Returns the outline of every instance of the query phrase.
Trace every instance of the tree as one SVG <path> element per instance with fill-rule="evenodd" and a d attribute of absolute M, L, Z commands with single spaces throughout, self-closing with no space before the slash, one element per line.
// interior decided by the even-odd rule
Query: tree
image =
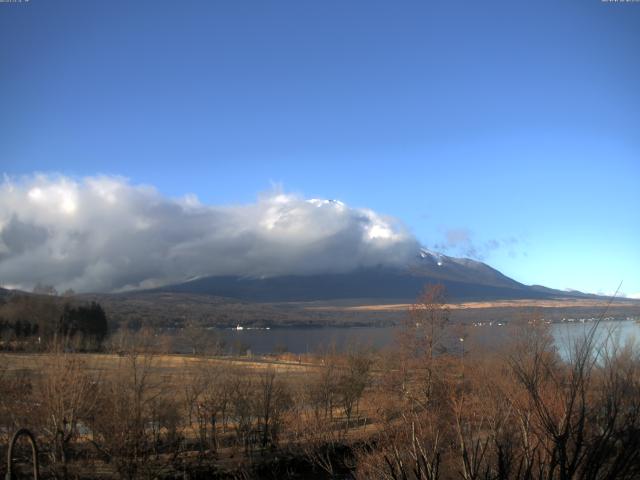
<path fill-rule="evenodd" d="M 19 332 L 22 336 L 23 330 L 23 323 L 28 322 L 31 326 L 29 335 L 33 335 L 37 334 L 45 339 L 53 338 L 57 330 L 62 309 L 61 303 L 57 297 L 50 296 L 22 295 L 14 295 L 9 298 L 7 302 L 0 306 L 0 315 L 6 323 L 7 327 L 15 330 L 15 326 L 16 322 L 20 322 Z"/>
<path fill-rule="evenodd" d="M 435 381 L 435 369 L 436 355 L 446 353 L 444 341 L 449 320 L 450 309 L 445 302 L 445 287 L 439 283 L 435 285 L 426 285 L 414 304 L 410 308 L 408 317 L 399 336 L 400 353 L 399 357 L 402 394 L 407 397 L 421 408 L 426 408 L 432 398 Z"/>
<path fill-rule="evenodd" d="M 291 396 L 286 384 L 278 378 L 276 370 L 272 368 L 267 368 L 261 374 L 259 378 L 256 406 L 256 415 L 258 419 L 258 425 L 261 436 L 261 442 L 263 449 L 269 444 L 275 445 L 277 442 L 278 435 L 282 420 L 282 414 L 291 406 Z"/>
<path fill-rule="evenodd" d="M 88 305 L 73 306 L 69 304 L 65 304 L 60 320 L 58 329 L 58 333 L 63 336 L 69 338 L 79 334 L 101 343 L 108 333 L 108 324 L 105 312 L 97 302 L 92 302 Z"/>
<path fill-rule="evenodd" d="M 99 452 L 115 465 L 120 477 L 132 480 L 136 478 L 162 478 L 171 466 L 167 460 L 157 461 L 163 444 L 172 446 L 174 451 L 178 440 L 176 416 L 177 411 L 173 393 L 155 380 L 152 375 L 154 368 L 154 355 L 143 347 L 139 348 L 135 345 L 121 358 L 119 367 L 110 378 L 100 383 L 100 402 L 92 424 L 92 429 L 94 433 L 93 444 Z"/>
<path fill-rule="evenodd" d="M 365 389 L 370 384 L 370 373 L 372 361 L 367 352 L 355 351 L 348 354 L 346 367 L 342 371 L 338 383 L 338 389 L 342 406 L 346 419 L 345 429 L 349 430 L 351 420 L 354 413 L 358 411 L 358 406 Z"/>
<path fill-rule="evenodd" d="M 327 351 L 322 358 L 322 366 L 314 373 L 310 375 L 308 383 L 305 389 L 305 400 L 312 408 L 317 422 L 323 421 L 328 424 L 333 418 L 333 410 L 337 402 L 338 383 L 339 381 L 337 360 L 335 351 Z"/>
<path fill-rule="evenodd" d="M 233 370 L 234 375 L 230 379 L 230 389 L 229 393 L 231 422 L 235 429 L 238 444 L 243 446 L 246 455 L 251 454 L 251 436 L 253 429 L 253 425 L 255 382 L 246 370 L 238 369 Z"/>
<path fill-rule="evenodd" d="M 206 354 L 217 355 L 221 354 L 224 348 L 224 340 L 215 332 L 206 328 L 202 325 L 193 321 L 186 322 L 187 323 L 182 331 L 182 336 L 183 338 L 190 348 L 193 355 L 201 355 Z"/>
<path fill-rule="evenodd" d="M 68 478 L 68 465 L 69 449 L 72 442 L 78 435 L 79 426 L 81 422 L 87 423 L 94 413 L 98 401 L 97 392 L 98 379 L 91 375 L 85 363 L 64 353 L 59 349 L 51 355 L 44 369 L 42 379 L 38 384 L 39 404 L 42 410 L 43 430 L 53 448 L 50 451 L 50 458 L 58 474 L 63 478 Z"/>
<path fill-rule="evenodd" d="M 637 478 L 640 473 L 640 361 L 632 349 L 623 349 L 611 342 L 608 334 L 603 342 L 596 342 L 599 321 L 582 338 L 574 343 L 570 356 L 565 362 L 559 358 L 543 326 L 529 326 L 529 332 L 513 350 L 510 361 L 516 385 L 520 387 L 520 395 L 513 400 L 528 440 L 523 446 L 524 462 L 533 473 L 524 478 L 541 477 L 550 479 L 593 478 Z"/>
<path fill-rule="evenodd" d="M 442 341 L 444 337 L 445 329 L 449 322 L 450 310 L 448 306 L 445 302 L 445 287 L 441 284 L 430 284 L 425 286 L 415 303 L 410 306 L 410 317 L 415 327 L 415 342 L 416 351 L 426 356 L 430 359 L 433 359 L 435 353 L 442 352 L 446 349 Z"/>

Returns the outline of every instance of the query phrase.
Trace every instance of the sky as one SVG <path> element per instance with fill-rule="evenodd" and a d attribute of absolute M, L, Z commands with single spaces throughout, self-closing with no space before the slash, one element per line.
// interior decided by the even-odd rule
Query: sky
<path fill-rule="evenodd" d="M 591 0 L 404 2 L 352 1 L 108 1 L 26 0 L 0 4 L 0 206 L 0 284 L 28 285 L 28 269 L 43 265 L 42 281 L 60 275 L 62 285 L 85 285 L 106 290 L 157 282 L 174 276 L 198 274 L 186 257 L 209 255 L 200 264 L 213 272 L 234 271 L 224 262 L 230 251 L 216 243 L 222 231 L 243 242 L 241 274 L 277 274 L 276 263 L 297 271 L 291 251 L 324 259 L 299 271 L 330 264 L 344 270 L 353 258 L 365 266 L 377 258 L 396 262 L 415 245 L 482 260 L 520 282 L 599 293 L 612 293 L 621 281 L 624 295 L 640 295 L 640 54 L 640 3 Z M 153 262 L 178 249 L 177 267 Z M 121 237 L 97 246 L 107 227 Z M 117 192 L 120 217 L 108 209 L 112 192 Z M 152 255 L 135 242 L 162 244 Z M 267 228 L 275 210 L 280 223 L 275 233 Z M 194 218 L 204 219 L 209 230 L 192 226 Z M 117 275 L 127 261 L 130 278 Z"/>

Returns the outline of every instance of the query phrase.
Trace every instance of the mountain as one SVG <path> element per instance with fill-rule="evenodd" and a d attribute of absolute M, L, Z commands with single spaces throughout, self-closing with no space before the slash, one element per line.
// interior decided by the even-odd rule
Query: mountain
<path fill-rule="evenodd" d="M 210 276 L 151 290 L 155 292 L 201 294 L 239 299 L 245 301 L 268 302 L 287 302 L 362 299 L 374 300 L 379 303 L 414 300 L 427 283 L 442 283 L 446 288 L 447 296 L 450 301 L 480 301 L 510 299 L 541 299 L 561 297 L 579 297 L 584 294 L 526 286 L 506 276 L 497 270 L 481 262 L 472 259 L 451 257 L 422 248 L 413 262 L 405 267 L 397 268 L 379 266 L 359 269 L 348 273 L 330 273 L 311 275 L 290 275 L 262 278 L 231 276 Z"/>

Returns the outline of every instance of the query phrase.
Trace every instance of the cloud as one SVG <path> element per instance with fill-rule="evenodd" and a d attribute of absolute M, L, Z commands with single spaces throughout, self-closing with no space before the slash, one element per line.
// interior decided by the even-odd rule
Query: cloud
<path fill-rule="evenodd" d="M 597 291 L 597 295 L 605 296 L 610 297 L 630 299 L 640 299 L 640 293 L 627 293 L 622 291 L 608 290 L 603 290 L 601 289 Z"/>
<path fill-rule="evenodd" d="M 472 231 L 466 228 L 451 228 L 444 231 L 444 240 L 432 246 L 435 250 L 458 256 L 474 259 L 482 261 L 494 251 L 500 249 L 507 249 L 508 255 L 513 258 L 519 256 L 515 248 L 519 242 L 518 238 L 513 236 L 501 239 L 492 239 L 481 242 L 475 240 Z M 526 253 L 522 252 L 525 257 Z"/>
<path fill-rule="evenodd" d="M 450 229 L 445 232 L 446 240 L 448 245 L 451 246 L 469 245 L 471 242 L 471 232 L 467 229 L 458 228 L 460 229 Z"/>
<path fill-rule="evenodd" d="M 152 187 L 132 184 L 124 178 L 106 176 L 90 177 L 78 180 L 62 176 L 38 175 L 20 179 L 6 178 L 0 185 L 0 283 L 28 288 L 39 282 L 53 285 L 60 290 L 71 288 L 77 291 L 108 291 L 155 286 L 205 275 L 235 275 L 261 277 L 289 274 L 306 274 L 349 271 L 364 266 L 405 264 L 418 250 L 417 241 L 400 222 L 367 209 L 352 208 L 338 201 L 304 198 L 277 190 L 259 196 L 254 203 L 235 206 L 204 205 L 193 194 L 177 199 L 165 197 Z"/>

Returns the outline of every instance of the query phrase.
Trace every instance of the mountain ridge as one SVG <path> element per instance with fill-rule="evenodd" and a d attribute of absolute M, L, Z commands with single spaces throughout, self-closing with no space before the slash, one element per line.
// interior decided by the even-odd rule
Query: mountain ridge
<path fill-rule="evenodd" d="M 390 267 L 386 266 L 362 267 L 350 272 L 338 273 L 324 273 L 312 275 L 282 275 L 269 277 L 207 276 L 148 290 L 152 292 L 203 294 L 256 302 L 299 302 L 337 300 L 353 298 L 363 298 L 393 300 L 414 300 L 426 284 L 443 284 L 447 293 L 447 298 L 453 301 L 516 299 L 544 299 L 564 297 L 581 298 L 592 295 L 556 290 L 545 287 L 528 286 L 508 277 L 487 264 L 473 259 L 452 257 L 422 248 L 411 263 L 404 267 Z"/>

